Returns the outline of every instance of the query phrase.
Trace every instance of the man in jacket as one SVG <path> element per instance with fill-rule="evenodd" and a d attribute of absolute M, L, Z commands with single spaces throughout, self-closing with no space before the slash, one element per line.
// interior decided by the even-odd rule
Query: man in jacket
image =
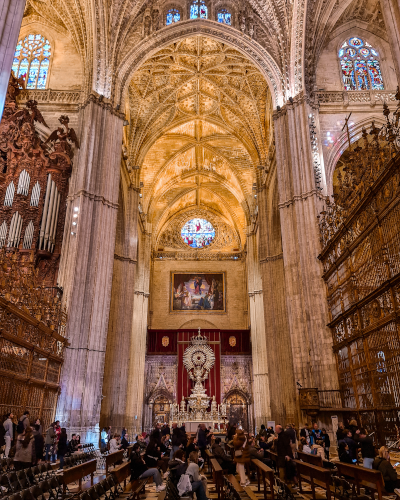
<path fill-rule="evenodd" d="M 182 443 L 182 435 L 181 430 L 177 427 L 177 423 L 173 423 L 172 426 L 172 439 L 171 441 L 172 447 L 170 455 L 170 460 L 172 460 L 176 451 L 181 447 Z"/>
<path fill-rule="evenodd" d="M 5 458 L 8 458 L 12 440 L 13 440 L 13 425 L 12 418 L 13 420 L 13 415 L 12 413 L 8 413 L 7 415 L 6 413 L 6 420 L 4 421 L 3 426 L 5 430 Z"/>
<path fill-rule="evenodd" d="M 56 433 L 54 428 L 55 424 L 56 423 L 52 423 L 48 428 L 46 432 L 45 445 L 45 451 L 46 449 L 45 457 L 45 461 L 48 462 L 49 460 L 50 449 L 53 447 L 53 450 L 51 454 L 51 460 L 54 464 L 55 463 L 55 459 L 54 446 L 56 437 Z"/>
<path fill-rule="evenodd" d="M 212 447 L 212 452 L 214 456 L 222 468 L 223 470 L 227 470 L 229 474 L 236 474 L 236 467 L 231 456 L 227 455 L 221 446 L 221 438 L 217 437 Z"/>
<path fill-rule="evenodd" d="M 375 457 L 375 451 L 373 442 L 373 438 L 367 436 L 365 429 L 357 430 L 354 437 L 357 444 L 361 446 L 361 452 L 363 460 L 363 467 L 371 469 L 373 468 L 373 464 Z"/>
<path fill-rule="evenodd" d="M 304 427 L 300 430 L 300 437 L 304 437 L 305 438 L 307 443 L 310 443 L 310 433 L 308 423 L 305 423 Z"/>
<path fill-rule="evenodd" d="M 26 410 L 22 416 L 20 417 L 19 422 L 22 422 L 23 430 L 24 432 L 29 425 L 30 427 L 29 415 L 30 415 L 29 411 Z"/>
<path fill-rule="evenodd" d="M 277 436 L 275 439 L 275 448 L 278 456 L 277 461 L 277 465 L 279 468 L 279 475 L 281 480 L 285 480 L 286 462 L 290 462 L 293 458 L 293 454 L 291 444 L 291 439 L 289 434 L 284 431 L 281 425 L 277 425 L 275 429 Z M 291 477 L 287 477 L 286 480 L 291 480 Z"/>
<path fill-rule="evenodd" d="M 207 446 L 207 437 L 206 426 L 205 424 L 201 424 L 198 433 L 198 446 L 201 452 L 201 455 L 204 459 L 205 455 L 205 451 Z"/>

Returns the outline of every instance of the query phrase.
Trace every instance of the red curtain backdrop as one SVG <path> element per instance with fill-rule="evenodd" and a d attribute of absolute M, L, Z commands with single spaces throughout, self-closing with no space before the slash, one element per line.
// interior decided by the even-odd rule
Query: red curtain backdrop
<path fill-rule="evenodd" d="M 147 350 L 148 354 L 177 354 L 177 344 L 178 332 L 175 330 L 148 330 L 147 343 Z M 162 340 L 164 337 L 168 337 L 170 343 L 166 346 L 162 346 Z"/>
<path fill-rule="evenodd" d="M 215 363 L 209 374 L 208 378 L 205 382 L 206 394 L 211 397 L 215 395 L 218 405 L 221 401 L 220 382 L 221 351 L 220 340 L 220 331 L 202 330 L 201 334 L 207 337 L 210 342 L 216 342 L 209 345 L 214 350 L 215 358 Z M 193 382 L 189 377 L 183 362 L 183 356 L 185 349 L 189 346 L 191 337 L 197 334 L 197 330 L 191 330 L 187 331 L 178 331 L 178 377 L 177 402 L 180 403 L 183 397 L 187 397 L 191 395 L 191 390 L 193 386 Z"/>
<path fill-rule="evenodd" d="M 225 331 L 221 330 L 221 354 L 251 354 L 250 337 L 250 330 L 239 331 L 241 330 L 227 330 Z M 234 337 L 236 343 L 233 347 L 229 343 L 229 338 Z"/>

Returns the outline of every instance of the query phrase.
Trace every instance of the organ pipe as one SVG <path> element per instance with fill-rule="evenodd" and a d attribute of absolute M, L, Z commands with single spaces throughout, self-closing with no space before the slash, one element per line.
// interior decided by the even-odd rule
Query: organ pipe
<path fill-rule="evenodd" d="M 51 242 L 51 247 L 50 251 L 52 252 L 54 251 L 56 234 L 57 230 L 57 226 L 59 213 L 59 208 L 61 195 L 62 194 L 58 193 L 57 203 L 56 207 L 55 222 L 53 228 Z"/>
<path fill-rule="evenodd" d="M 13 216 L 11 221 L 9 234 L 8 241 L 8 247 L 18 247 L 22 225 L 22 219 L 21 215 L 17 212 L 15 212 Z"/>
<path fill-rule="evenodd" d="M 34 231 L 34 226 L 32 221 L 30 221 L 25 231 L 24 239 L 23 244 L 23 248 L 26 249 L 30 249 L 32 244 L 33 237 Z"/>
<path fill-rule="evenodd" d="M 39 244 L 39 250 L 54 251 L 56 230 L 58 218 L 58 214 L 60 202 L 60 194 L 58 191 L 56 184 L 51 178 L 51 174 L 49 174 L 44 207 L 41 226 Z"/>
<path fill-rule="evenodd" d="M 47 212 L 48 208 L 50 193 L 51 182 L 52 182 L 51 178 L 51 174 L 49 174 L 48 177 L 47 187 L 46 191 L 44 207 L 43 211 L 41 227 L 40 232 L 39 246 L 39 250 L 41 250 L 45 231 L 46 221 Z"/>
<path fill-rule="evenodd" d="M 30 180 L 30 176 L 26 170 L 24 170 L 20 173 L 17 191 L 17 194 L 22 194 L 26 196 L 28 195 Z"/>
<path fill-rule="evenodd" d="M 3 223 L 0 227 L 0 248 L 4 246 L 6 238 L 7 232 L 7 225 L 6 221 L 3 221 Z"/>
<path fill-rule="evenodd" d="M 13 181 L 11 181 L 7 188 L 5 196 L 4 206 L 8 206 L 11 207 L 13 203 L 13 200 L 15 191 L 15 187 Z"/>
<path fill-rule="evenodd" d="M 40 190 L 41 190 L 39 182 L 37 181 L 32 190 L 30 205 L 31 206 L 38 207 L 40 198 Z"/>

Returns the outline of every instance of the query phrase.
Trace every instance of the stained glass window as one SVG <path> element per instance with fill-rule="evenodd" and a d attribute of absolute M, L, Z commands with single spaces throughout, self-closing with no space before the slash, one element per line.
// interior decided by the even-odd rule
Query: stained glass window
<path fill-rule="evenodd" d="M 192 3 L 190 10 L 190 19 L 195 19 L 200 18 L 207 19 L 208 15 L 208 9 L 204 1 L 205 0 L 194 0 Z"/>
<path fill-rule="evenodd" d="M 219 23 L 221 23 L 231 25 L 231 13 L 226 9 L 222 9 L 218 12 L 217 17 L 217 19 Z"/>
<path fill-rule="evenodd" d="M 197 218 L 192 219 L 185 223 L 181 230 L 181 236 L 184 242 L 188 245 L 193 248 L 203 248 L 211 244 L 215 237 L 215 230 L 213 226 L 210 222 L 205 219 Z"/>
<path fill-rule="evenodd" d="M 357 37 L 351 37 L 345 41 L 339 49 L 338 54 L 340 61 L 342 73 L 342 77 L 345 90 L 384 90 L 384 85 L 379 60 L 379 52 L 371 46 L 368 42 Z"/>
<path fill-rule="evenodd" d="M 180 14 L 179 10 L 175 9 L 170 9 L 167 11 L 166 20 L 166 25 L 169 25 L 176 22 L 180 21 Z"/>
<path fill-rule="evenodd" d="M 49 41 L 39 34 L 31 34 L 19 41 L 15 51 L 12 69 L 14 74 L 25 79 L 26 88 L 31 89 L 45 89 L 47 80 L 51 53 L 51 47 Z"/>

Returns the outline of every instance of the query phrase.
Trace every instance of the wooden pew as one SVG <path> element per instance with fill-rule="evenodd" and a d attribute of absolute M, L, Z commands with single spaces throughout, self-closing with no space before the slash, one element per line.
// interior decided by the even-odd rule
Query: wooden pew
<path fill-rule="evenodd" d="M 133 448 L 134 445 L 132 444 L 133 445 L 129 445 L 127 449 L 127 458 L 129 459 L 130 456 L 132 452 Z"/>
<path fill-rule="evenodd" d="M 132 488 L 130 496 L 129 495 L 130 500 L 139 500 L 140 496 L 140 493 L 144 493 L 145 491 L 145 486 L 147 483 L 149 478 L 144 478 L 146 479 L 139 479 L 133 482 L 132 483 Z"/>
<path fill-rule="evenodd" d="M 225 476 L 225 480 L 232 485 L 233 489 L 234 489 L 236 494 L 235 497 L 238 499 L 242 500 L 243 498 L 247 498 L 251 500 L 257 500 L 257 498 L 253 491 L 248 487 L 243 488 L 239 483 L 233 474 L 228 476 Z"/>
<path fill-rule="evenodd" d="M 79 491 L 82 491 L 82 479 L 90 474 L 91 478 L 91 486 L 93 486 L 93 475 L 96 470 L 97 462 L 96 458 L 84 463 L 70 468 L 65 470 L 62 475 L 63 489 L 63 493 L 66 494 L 66 486 L 72 482 L 79 481 Z"/>
<path fill-rule="evenodd" d="M 210 460 L 213 474 L 213 479 L 216 486 L 217 493 L 218 497 L 218 500 L 222 499 L 221 498 L 221 491 L 223 491 L 223 470 L 218 462 L 215 458 L 211 458 Z"/>
<path fill-rule="evenodd" d="M 131 462 L 125 462 L 120 465 L 116 466 L 111 472 L 111 473 L 114 477 L 115 481 L 120 484 L 120 483 L 124 482 L 124 489 L 126 486 L 126 481 L 131 472 L 130 463 Z"/>
<path fill-rule="evenodd" d="M 269 450 L 268 450 L 263 454 L 267 453 L 267 457 L 271 459 L 275 464 L 275 467 L 278 472 L 279 472 L 278 460 L 278 456 L 276 452 Z"/>
<path fill-rule="evenodd" d="M 328 470 L 321 467 L 315 466 L 308 463 L 297 460 L 294 460 L 295 464 L 296 464 L 299 481 L 300 492 L 303 493 L 302 486 L 302 481 L 304 481 L 311 485 L 312 493 L 313 500 L 315 500 L 315 487 L 317 486 L 324 489 L 326 493 L 327 500 L 331 500 L 331 493 L 333 489 L 331 485 L 331 472 Z"/>
<path fill-rule="evenodd" d="M 358 495 L 360 492 L 360 487 L 364 487 L 377 492 L 378 496 L 378 500 L 382 500 L 382 496 L 384 489 L 384 481 L 380 471 L 340 462 L 336 463 L 338 471 L 341 476 L 346 476 L 347 480 L 355 485 Z"/>
<path fill-rule="evenodd" d="M 323 467 L 323 461 L 322 457 L 308 453 L 297 451 L 298 456 L 299 460 L 318 467 Z"/>
<path fill-rule="evenodd" d="M 225 443 L 225 449 L 228 455 L 229 452 L 232 458 L 233 460 L 234 458 L 234 448 L 232 444 Z"/>
<path fill-rule="evenodd" d="M 252 462 L 255 466 L 257 470 L 258 492 L 260 492 L 260 480 L 262 476 L 264 491 L 264 499 L 267 500 L 266 478 L 268 479 L 271 495 L 271 499 L 274 500 L 274 486 L 275 482 L 274 473 L 272 469 L 258 459 L 252 459 Z"/>
<path fill-rule="evenodd" d="M 110 454 L 106 456 L 106 477 L 108 474 L 108 468 L 112 465 L 118 462 L 122 462 L 123 458 L 123 450 L 121 450 Z"/>
<path fill-rule="evenodd" d="M 207 464 L 207 469 L 208 473 L 211 473 L 210 464 L 210 460 L 215 457 L 214 456 L 208 448 L 207 450 L 206 448 L 205 453 L 206 456 L 204 457 Z"/>

